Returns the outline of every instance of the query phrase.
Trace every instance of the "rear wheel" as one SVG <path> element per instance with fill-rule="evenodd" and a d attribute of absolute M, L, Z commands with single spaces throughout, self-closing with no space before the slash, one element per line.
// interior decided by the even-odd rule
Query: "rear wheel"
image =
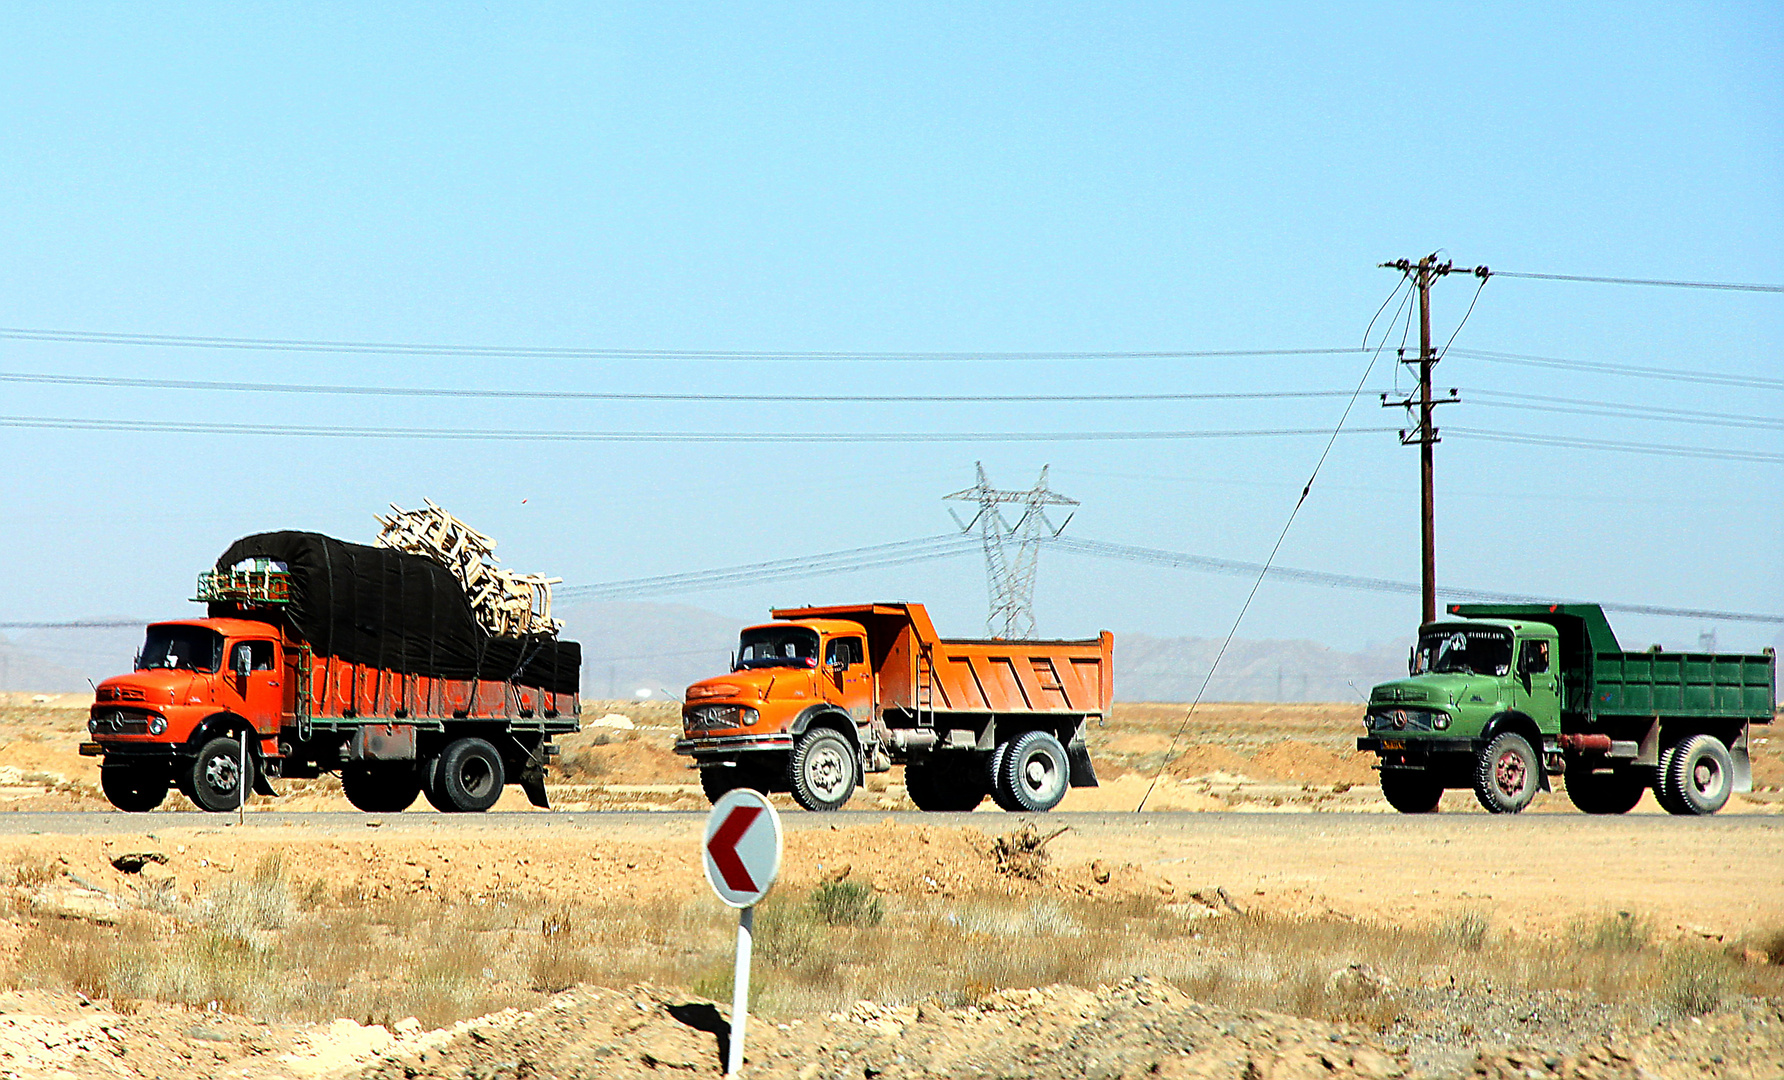
<path fill-rule="evenodd" d="M 214 813 L 236 809 L 242 803 L 242 791 L 253 786 L 253 760 L 249 758 L 245 784 L 242 767 L 243 745 L 236 737 L 222 736 L 211 739 L 202 746 L 192 764 L 180 779 L 182 791 L 200 808 Z"/>
<path fill-rule="evenodd" d="M 986 783 L 993 801 L 1002 809 L 1009 812 L 1021 811 L 1022 807 L 1014 801 L 1013 795 L 1006 786 L 1004 765 L 1011 747 L 1011 741 L 1005 741 L 998 744 L 989 756 L 987 763 Z"/>
<path fill-rule="evenodd" d="M 1529 805 L 1538 789 L 1540 764 L 1530 742 L 1519 734 L 1508 732 L 1495 737 L 1477 760 L 1474 787 L 1477 799 L 1491 813 L 1518 813 Z"/>
<path fill-rule="evenodd" d="M 1019 810 L 1030 812 L 1045 812 L 1057 805 L 1064 796 L 1069 780 L 1069 765 L 1063 745 L 1049 731 L 1027 731 L 1012 741 L 1003 765 L 1004 789 Z"/>
<path fill-rule="evenodd" d="M 165 800 L 169 784 L 165 772 L 145 769 L 138 766 L 106 766 L 101 768 L 100 780 L 102 791 L 114 806 L 126 812 L 145 812 L 155 809 Z"/>
<path fill-rule="evenodd" d="M 500 756 L 490 743 L 480 738 L 462 738 L 448 745 L 435 764 L 426 791 L 429 802 L 443 812 L 483 812 L 492 807 L 500 797 L 505 781 L 505 772 Z"/>
<path fill-rule="evenodd" d="M 931 812 L 968 812 L 979 806 L 987 792 L 986 769 L 977 756 L 960 753 L 952 757 L 936 757 L 907 764 L 905 774 L 906 792 L 919 810 Z"/>
<path fill-rule="evenodd" d="M 1400 769 L 1384 769 L 1381 774 L 1381 784 L 1384 796 L 1391 806 L 1402 813 L 1411 814 L 1433 813 L 1437 810 L 1444 790 L 1443 785 L 1424 771 Z"/>
<path fill-rule="evenodd" d="M 421 790 L 420 776 L 413 767 L 391 766 L 349 765 L 341 770 L 341 782 L 344 795 L 355 808 L 368 813 L 399 813 L 409 808 L 415 801 Z"/>
<path fill-rule="evenodd" d="M 1607 771 L 1594 771 L 1589 762 L 1568 762 L 1564 783 L 1569 800 L 1583 813 L 1598 815 L 1627 813 L 1639 802 L 1648 785 L 1645 779 L 1631 769 L 1619 769 Z"/>
<path fill-rule="evenodd" d="M 1733 761 L 1725 745 L 1717 738 L 1708 734 L 1695 734 L 1678 743 L 1671 759 L 1669 787 L 1686 813 L 1700 815 L 1714 814 L 1726 804 L 1732 789 Z"/>
<path fill-rule="evenodd" d="M 1671 815 L 1686 815 L 1691 813 L 1689 807 L 1684 804 L 1673 785 L 1672 772 L 1672 763 L 1678 747 L 1678 743 L 1664 749 L 1660 754 L 1654 774 L 1653 787 L 1657 802 Z"/>
<path fill-rule="evenodd" d="M 789 759 L 789 781 L 794 800 L 807 810 L 820 812 L 837 810 L 849 800 L 856 786 L 856 762 L 853 748 L 841 734 L 830 728 L 814 728 L 801 737 Z"/>

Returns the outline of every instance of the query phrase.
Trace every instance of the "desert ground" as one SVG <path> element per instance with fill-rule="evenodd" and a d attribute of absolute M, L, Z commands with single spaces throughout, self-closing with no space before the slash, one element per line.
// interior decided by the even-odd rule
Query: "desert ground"
<path fill-rule="evenodd" d="M 1647 802 L 1626 818 L 1580 816 L 1557 789 L 1517 818 L 1487 816 L 1459 791 L 1431 818 L 1393 815 L 1354 745 L 1360 709 L 1352 705 L 1215 705 L 1123 705 L 1091 741 L 1102 787 L 1078 790 L 1052 815 L 919 815 L 904 797 L 898 772 L 873 778 L 844 814 L 812 815 L 788 807 L 786 870 L 760 913 L 746 1075 L 796 1078 L 939 1076 L 1473 1076 L 1784 1077 L 1784 759 L 1770 731 L 1755 737 L 1755 790 L 1712 819 L 1672 819 Z M 0 986 L 0 1076 L 493 1077 L 710 1075 L 721 1071 L 735 922 L 705 886 L 695 858 L 705 803 L 672 743 L 674 704 L 590 702 L 552 781 L 553 812 L 534 810 L 514 790 L 491 815 L 356 814 L 330 779 L 282 784 L 243 816 L 199 814 L 176 795 L 152 815 L 116 814 L 97 795 L 95 762 L 77 756 L 87 701 L 78 695 L 0 694 Z"/>

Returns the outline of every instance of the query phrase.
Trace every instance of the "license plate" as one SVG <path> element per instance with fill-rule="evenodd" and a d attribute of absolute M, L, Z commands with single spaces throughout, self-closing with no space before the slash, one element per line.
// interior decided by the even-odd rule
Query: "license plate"
<path fill-rule="evenodd" d="M 1394 750 L 1403 751 L 1406 747 L 1404 741 L 1400 740 L 1388 740 L 1384 739 L 1381 743 L 1382 750 Z"/>

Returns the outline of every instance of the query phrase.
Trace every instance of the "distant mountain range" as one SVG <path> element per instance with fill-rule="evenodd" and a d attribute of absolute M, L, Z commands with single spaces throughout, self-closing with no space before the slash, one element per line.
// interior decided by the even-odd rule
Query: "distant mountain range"
<path fill-rule="evenodd" d="M 678 696 L 690 682 L 724 671 L 744 621 L 688 605 L 618 602 L 567 605 L 555 613 L 566 622 L 564 636 L 583 644 L 585 696 L 603 699 Z M 1209 689 L 1207 700 L 1308 701 L 1350 701 L 1375 683 L 1404 672 L 1405 644 L 1357 653 L 1342 653 L 1312 641 L 1234 641 Z M 55 692 L 83 690 L 96 681 L 128 669 L 143 637 L 134 627 L 20 631 L 0 642 L 0 690 Z M 1118 699 L 1136 701 L 1183 701 L 1192 700 L 1220 643 L 1214 640 L 1117 633 L 1115 686 Z"/>

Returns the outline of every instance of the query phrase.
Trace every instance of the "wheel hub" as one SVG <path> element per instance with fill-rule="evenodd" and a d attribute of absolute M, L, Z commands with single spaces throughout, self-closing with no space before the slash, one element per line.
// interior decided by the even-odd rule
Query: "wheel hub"
<path fill-rule="evenodd" d="M 1527 777 L 1526 765 L 1520 754 L 1508 751 L 1500 755 L 1495 767 L 1495 778 L 1501 792 L 1509 796 L 1515 796 L 1523 790 Z"/>
<path fill-rule="evenodd" d="M 240 771 L 238 763 L 230 757 L 216 756 L 207 763 L 204 774 L 206 783 L 216 791 L 232 791 L 239 787 Z"/>
<path fill-rule="evenodd" d="M 827 799 L 836 794 L 845 785 L 844 764 L 841 755 L 833 749 L 826 747 L 807 759 L 806 774 L 809 787 Z"/>

